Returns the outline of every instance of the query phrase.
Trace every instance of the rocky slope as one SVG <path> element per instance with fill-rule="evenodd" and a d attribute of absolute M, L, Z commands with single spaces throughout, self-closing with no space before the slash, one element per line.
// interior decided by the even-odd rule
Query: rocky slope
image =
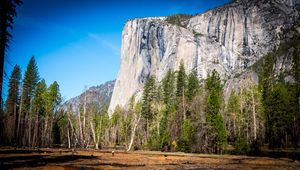
<path fill-rule="evenodd" d="M 179 66 L 180 60 L 183 60 L 187 71 L 196 70 L 198 74 L 199 78 L 205 78 L 214 68 L 218 71 L 223 79 L 227 79 L 244 71 L 269 52 L 279 47 L 281 31 L 290 28 L 298 17 L 298 13 L 296 9 L 300 4 L 300 0 L 240 0 L 189 18 L 184 18 L 178 23 L 172 23 L 169 17 L 145 18 L 131 20 L 126 23 L 122 35 L 121 65 L 109 108 L 109 112 L 113 111 L 116 105 L 126 106 L 127 103 L 132 95 L 140 96 L 142 90 L 143 84 L 150 74 L 154 74 L 160 81 L 170 68 L 176 70 Z"/>
<path fill-rule="evenodd" d="M 103 84 L 98 86 L 94 86 L 90 88 L 78 96 L 75 97 L 67 101 L 63 104 L 61 108 L 71 111 L 74 114 L 78 114 L 79 111 L 81 106 L 83 106 L 85 98 L 86 96 L 87 106 L 88 108 L 97 107 L 95 108 L 100 110 L 104 109 L 109 105 L 111 98 L 113 90 L 115 84 L 115 80 L 111 81 L 109 81 Z"/>

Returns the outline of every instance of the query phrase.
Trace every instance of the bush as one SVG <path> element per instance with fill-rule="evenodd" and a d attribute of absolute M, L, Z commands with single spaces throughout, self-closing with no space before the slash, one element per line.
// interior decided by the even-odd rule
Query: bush
<path fill-rule="evenodd" d="M 250 152 L 250 148 L 249 144 L 248 144 L 246 139 L 245 138 L 241 138 L 236 141 L 234 143 L 235 150 L 237 154 L 248 154 Z"/>
<path fill-rule="evenodd" d="M 174 14 L 176 15 L 171 15 L 167 17 L 166 21 L 170 24 L 175 25 L 182 27 L 186 27 L 187 25 L 187 21 L 194 15 L 182 14 Z"/>

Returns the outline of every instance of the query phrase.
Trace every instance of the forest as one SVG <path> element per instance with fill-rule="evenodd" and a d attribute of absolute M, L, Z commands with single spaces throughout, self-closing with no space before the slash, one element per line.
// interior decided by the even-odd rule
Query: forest
<path fill-rule="evenodd" d="M 2 121 L 1 133 L 3 137 L 1 142 L 6 145 L 32 147 L 94 148 L 99 149 L 107 147 L 126 150 L 142 150 L 177 151 L 199 153 L 226 153 L 229 146 L 234 147 L 234 153 L 243 154 L 254 154 L 259 152 L 261 148 L 267 147 L 274 149 L 299 148 L 299 125 L 300 118 L 299 109 L 299 53 L 295 52 L 294 57 L 295 64 L 293 68 L 295 83 L 284 82 L 283 73 L 276 77 L 272 76 L 272 66 L 276 60 L 276 53 L 271 53 L 267 55 L 251 68 L 259 73 L 259 84 L 250 79 L 245 80 L 244 86 L 232 90 L 227 98 L 224 95 L 225 81 L 220 79 L 218 72 L 213 70 L 206 80 L 199 80 L 195 71 L 187 74 L 182 60 L 178 71 L 174 71 L 170 69 L 162 81 L 158 82 L 155 76 L 150 76 L 145 83 L 141 99 L 137 101 L 133 95 L 127 108 L 117 107 L 110 117 L 106 109 L 87 106 L 86 101 L 81 103 L 80 110 L 77 115 L 71 112 L 71 108 L 67 110 L 60 108 L 62 101 L 58 83 L 54 82 L 47 87 L 45 80 L 39 77 L 38 68 L 34 56 L 30 59 L 22 81 L 20 68 L 16 64 L 9 80 L 9 89 Z"/>

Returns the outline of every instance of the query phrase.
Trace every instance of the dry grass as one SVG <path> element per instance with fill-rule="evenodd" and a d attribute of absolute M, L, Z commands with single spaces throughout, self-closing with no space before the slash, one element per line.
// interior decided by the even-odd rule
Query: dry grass
<path fill-rule="evenodd" d="M 81 150 L 56 149 L 16 149 L 10 148 L 6 149 L 2 148 L 0 151 L 0 169 L 28 169 L 64 170 L 87 169 L 244 169 L 242 170 L 251 169 L 291 169 L 293 170 L 300 169 L 300 162 L 287 159 L 277 159 L 262 157 L 253 157 L 229 155 L 218 155 L 196 154 L 188 154 L 180 153 L 140 151 L 127 153 L 120 151 L 116 151 L 114 155 L 112 155 L 111 151 Z"/>

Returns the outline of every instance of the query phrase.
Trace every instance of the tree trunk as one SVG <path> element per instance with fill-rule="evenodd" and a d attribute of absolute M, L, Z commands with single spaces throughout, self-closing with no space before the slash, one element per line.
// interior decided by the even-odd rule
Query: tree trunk
<path fill-rule="evenodd" d="M 67 129 L 68 133 L 67 131 L 68 144 L 68 148 L 70 149 L 71 147 L 70 134 L 70 129 L 68 124 L 68 131 Z"/>
<path fill-rule="evenodd" d="M 71 120 L 69 112 L 67 112 L 69 124 L 70 124 L 71 130 L 73 132 L 73 136 L 74 136 L 76 142 L 78 143 L 79 142 L 77 137 L 76 132 L 74 128 L 73 124 Z M 73 145 L 76 146 L 76 143 Z"/>
<path fill-rule="evenodd" d="M 183 115 L 185 121 L 186 119 L 186 115 L 185 104 L 185 100 L 184 89 L 184 85 L 183 88 L 182 96 L 183 110 Z"/>
<path fill-rule="evenodd" d="M 39 111 L 37 111 L 36 116 L 35 125 L 34 130 L 32 143 L 32 147 L 35 147 L 37 145 L 37 141 L 35 140 L 37 140 L 38 132 L 38 126 L 39 128 L 38 124 L 39 114 L 38 116 Z"/>
<path fill-rule="evenodd" d="M 141 116 L 142 115 L 137 116 L 137 114 L 135 120 L 135 125 L 134 126 L 131 134 L 131 138 L 129 146 L 127 150 L 127 152 L 130 151 L 132 146 L 134 142 L 134 140 L 136 129 L 140 120 Z"/>
<path fill-rule="evenodd" d="M 82 129 L 83 133 L 82 138 L 83 136 L 83 141 L 84 147 L 87 146 L 86 141 L 86 129 L 85 131 L 86 123 L 86 106 L 87 102 L 86 99 L 87 101 L 86 90 L 85 92 L 84 106 L 83 111 L 83 122 Z"/>
<path fill-rule="evenodd" d="M 17 136 L 16 134 L 17 138 L 17 142 L 19 146 L 20 144 L 20 127 L 21 123 L 22 111 L 23 95 L 22 95 L 21 96 L 20 105 L 18 118 L 17 131 Z M 23 89 L 21 93 L 21 95 L 23 93 Z"/>
<path fill-rule="evenodd" d="M 48 120 L 48 116 L 46 116 L 44 121 L 46 122 L 44 122 L 45 124 L 43 132 L 43 137 L 42 142 L 43 140 L 42 145 L 45 146 L 46 144 L 46 143 L 47 138 L 46 140 L 47 136 Z"/>
<path fill-rule="evenodd" d="M 97 141 L 96 140 L 96 136 L 95 129 L 92 122 L 90 122 L 91 129 L 92 133 L 93 141 L 94 141 L 95 149 L 98 149 Z"/>
<path fill-rule="evenodd" d="M 16 144 L 17 134 L 17 122 L 18 124 L 17 115 L 17 105 L 18 104 L 14 103 L 14 113 L 13 128 L 13 134 L 14 132 L 13 139 L 14 137 L 13 142 L 15 144 Z"/>
<path fill-rule="evenodd" d="M 81 147 L 83 143 L 83 132 L 81 120 L 81 115 L 79 110 L 78 118 L 79 126 L 79 140 Z"/>
<path fill-rule="evenodd" d="M 31 140 L 32 136 L 31 138 L 32 132 L 32 114 L 31 116 L 32 112 L 32 105 L 33 97 L 30 101 L 30 106 L 28 116 L 28 122 L 29 126 L 28 131 L 28 146 L 31 146 Z"/>
<path fill-rule="evenodd" d="M 255 111 L 256 111 L 255 107 L 255 103 L 253 90 L 251 87 L 251 91 L 252 103 L 252 107 L 253 121 L 253 126 L 254 130 L 253 128 L 254 132 L 254 140 L 256 140 L 257 136 L 257 132 L 256 119 L 256 115 Z"/>

